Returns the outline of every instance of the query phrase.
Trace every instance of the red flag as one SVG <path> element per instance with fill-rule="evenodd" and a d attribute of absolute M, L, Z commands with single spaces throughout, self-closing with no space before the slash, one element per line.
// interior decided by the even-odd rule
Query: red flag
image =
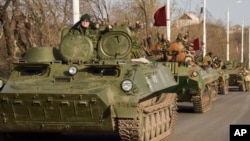
<path fill-rule="evenodd" d="M 160 8 L 155 12 L 154 16 L 154 20 L 155 20 L 154 26 L 166 26 L 166 19 L 167 21 L 166 14 L 166 6 L 164 6 Z"/>
<path fill-rule="evenodd" d="M 197 38 L 193 40 L 193 49 L 196 50 L 200 50 L 200 45 L 199 38 Z"/>

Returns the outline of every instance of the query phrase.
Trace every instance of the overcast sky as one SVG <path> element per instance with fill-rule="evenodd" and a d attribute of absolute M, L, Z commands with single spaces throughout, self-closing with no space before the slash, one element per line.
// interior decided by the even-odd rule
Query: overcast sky
<path fill-rule="evenodd" d="M 237 24 L 242 25 L 242 24 L 244 20 L 244 26 L 250 26 L 250 0 L 206 0 L 207 5 L 206 5 L 208 13 L 207 14 L 211 15 L 214 19 L 223 21 L 226 25 L 227 17 L 226 15 L 228 7 L 230 7 L 229 13 L 230 21 L 230 25 L 234 25 Z M 204 0 L 176 0 L 181 7 L 185 9 L 186 12 L 191 11 L 198 12 L 201 6 L 202 8 Z M 237 1 L 241 1 L 240 3 Z"/>

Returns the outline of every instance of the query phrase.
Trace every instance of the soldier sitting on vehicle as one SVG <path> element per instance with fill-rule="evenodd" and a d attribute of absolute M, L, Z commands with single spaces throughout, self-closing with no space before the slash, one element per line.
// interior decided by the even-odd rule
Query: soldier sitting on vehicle
<path fill-rule="evenodd" d="M 171 43 L 170 42 L 167 38 L 167 35 L 165 34 L 160 35 L 162 36 L 158 36 L 158 44 L 160 44 L 162 46 L 160 50 L 163 54 L 163 60 L 164 60 L 168 59 L 165 57 L 167 57 L 168 49 L 169 48 Z"/>
<path fill-rule="evenodd" d="M 219 58 L 220 57 L 217 56 L 213 57 L 212 61 L 213 65 L 213 68 L 216 69 L 222 69 L 223 63 Z"/>
<path fill-rule="evenodd" d="M 189 34 L 188 33 L 183 37 L 182 42 L 185 47 L 187 51 L 193 51 L 193 44 L 190 40 L 189 38 Z"/>
<path fill-rule="evenodd" d="M 94 30 L 97 29 L 95 24 L 92 22 L 90 17 L 89 14 L 86 14 L 82 15 L 80 19 L 76 24 L 72 26 L 73 31 L 74 29 L 79 31 L 80 32 L 84 34 L 86 33 L 86 29 L 90 29 Z"/>
<path fill-rule="evenodd" d="M 212 67 L 212 52 L 208 52 L 203 58 L 203 65 L 205 66 Z"/>

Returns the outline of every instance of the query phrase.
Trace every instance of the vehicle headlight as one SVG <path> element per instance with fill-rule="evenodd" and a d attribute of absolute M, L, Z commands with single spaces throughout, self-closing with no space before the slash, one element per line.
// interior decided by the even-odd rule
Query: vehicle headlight
<path fill-rule="evenodd" d="M 198 72 L 197 71 L 193 71 L 192 74 L 193 77 L 197 77 L 198 76 Z"/>
<path fill-rule="evenodd" d="M 132 89 L 133 85 L 131 80 L 124 80 L 123 82 L 122 80 L 121 86 L 122 90 L 126 91 L 130 91 Z"/>
<path fill-rule="evenodd" d="M 74 75 L 76 74 L 78 70 L 77 67 L 73 66 L 71 66 L 68 71 L 69 71 L 69 74 Z"/>

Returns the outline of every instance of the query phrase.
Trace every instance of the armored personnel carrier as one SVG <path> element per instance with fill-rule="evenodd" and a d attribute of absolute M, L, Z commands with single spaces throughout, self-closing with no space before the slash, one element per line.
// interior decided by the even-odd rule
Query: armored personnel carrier
<path fill-rule="evenodd" d="M 209 110 L 211 107 L 212 102 L 216 100 L 217 99 L 218 91 L 218 82 L 219 74 L 216 72 L 211 68 L 205 68 L 200 66 L 196 64 L 194 64 L 191 66 L 180 65 L 178 68 L 178 78 L 179 82 L 177 86 L 173 86 L 171 89 L 172 92 L 177 92 L 178 96 L 178 102 L 192 102 L 193 104 L 194 112 L 199 113 L 203 113 Z"/>
<path fill-rule="evenodd" d="M 128 141 L 161 140 L 165 138 L 173 132 L 177 114 L 177 94 L 166 91 L 168 88 L 177 85 L 171 67 L 165 63 L 158 63 L 146 61 L 142 59 L 131 58 L 131 53 L 135 48 L 133 42 L 133 34 L 127 25 L 120 25 L 108 30 L 101 27 L 95 30 L 90 29 L 86 29 L 85 34 L 79 33 L 68 28 L 63 31 L 61 43 L 58 48 L 46 47 L 37 47 L 29 49 L 21 60 L 13 65 L 10 76 L 7 81 L 0 80 L 0 131 L 4 133 L 21 132 L 110 132 L 114 132 L 119 134 L 122 141 Z"/>
<path fill-rule="evenodd" d="M 198 64 L 194 62 L 194 60 L 193 56 L 188 53 L 185 49 L 182 43 L 183 42 L 173 42 L 169 48 L 168 47 L 167 53 L 165 53 L 165 50 L 161 50 L 164 52 L 162 56 L 160 59 L 159 58 L 156 60 L 163 62 L 168 62 L 173 65 L 177 64 L 177 73 L 175 75 L 178 81 L 178 85 L 169 88 L 169 91 L 174 92 L 176 92 L 178 96 L 178 103 L 185 102 L 192 102 L 193 106 L 194 112 L 199 113 L 203 113 L 209 110 L 211 107 L 212 102 L 216 100 L 218 93 L 218 83 L 219 73 L 210 67 L 203 65 L 198 65 Z M 167 54 L 166 56 L 163 56 L 164 54 Z M 154 57 L 150 57 L 148 58 L 152 58 Z"/>
<path fill-rule="evenodd" d="M 250 91 L 247 88 L 247 83 L 245 83 L 245 80 L 244 80 L 247 75 L 250 75 L 245 73 L 240 65 L 234 65 L 234 63 L 227 63 L 226 67 L 226 71 L 229 75 L 229 86 L 232 88 L 236 88 L 236 90 L 241 91 Z"/>

